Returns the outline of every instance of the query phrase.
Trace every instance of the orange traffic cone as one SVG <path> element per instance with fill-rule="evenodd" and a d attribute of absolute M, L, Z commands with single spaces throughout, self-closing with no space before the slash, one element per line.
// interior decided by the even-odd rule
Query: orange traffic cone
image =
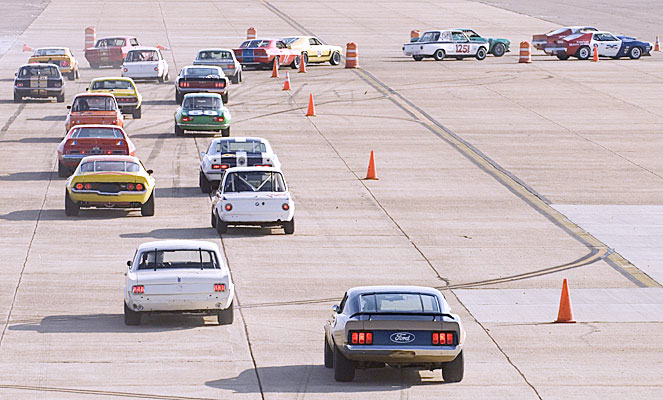
<path fill-rule="evenodd" d="M 659 36 L 656 36 L 656 38 L 654 50 L 655 52 L 659 52 L 661 51 L 661 47 L 659 39 Z"/>
<path fill-rule="evenodd" d="M 299 71 L 297 72 L 301 73 L 305 73 L 307 72 L 306 67 L 306 63 L 304 61 L 304 57 L 301 57 L 300 62 Z"/>
<path fill-rule="evenodd" d="M 567 279 L 564 279 L 563 282 L 559 308 L 557 320 L 556 319 L 555 323 L 574 323 L 576 322 L 573 318 L 572 308 L 571 307 L 570 296 L 568 286 Z"/>
<path fill-rule="evenodd" d="M 368 168 L 366 178 L 365 176 L 364 180 L 378 180 L 379 178 L 377 177 L 373 150 L 371 150 L 371 151 Z"/>
<path fill-rule="evenodd" d="M 272 75 L 270 76 L 273 78 L 277 78 L 279 77 L 277 63 L 276 58 L 274 58 L 273 61 Z"/>
<path fill-rule="evenodd" d="M 598 62 L 599 61 L 598 46 L 596 43 L 594 46 L 594 52 L 592 61 L 594 62 Z"/>
<path fill-rule="evenodd" d="M 306 116 L 315 116 L 315 110 L 313 98 L 312 94 L 310 94 L 309 102 L 307 111 Z"/>
<path fill-rule="evenodd" d="M 283 90 L 291 90 L 290 80 L 289 73 L 290 72 L 286 72 L 286 78 L 284 83 Z"/>
<path fill-rule="evenodd" d="M 34 51 L 32 50 L 34 49 L 26 44 L 23 45 L 23 50 L 21 51 L 26 52 Z"/>

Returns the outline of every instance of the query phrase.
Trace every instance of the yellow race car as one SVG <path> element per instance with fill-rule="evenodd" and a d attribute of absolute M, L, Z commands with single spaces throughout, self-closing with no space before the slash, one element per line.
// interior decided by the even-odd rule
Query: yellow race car
<path fill-rule="evenodd" d="M 296 36 L 283 38 L 282 41 L 291 49 L 299 50 L 302 55 L 302 59 L 306 64 L 311 63 L 319 63 L 328 62 L 332 65 L 337 65 L 341 62 L 342 47 L 338 46 L 326 45 L 318 38 L 311 36 Z"/>
<path fill-rule="evenodd" d="M 62 75 L 67 76 L 69 80 L 73 80 L 80 78 L 79 71 L 79 63 L 69 48 L 63 47 L 44 47 L 35 49 L 28 61 L 28 63 L 49 63 L 57 65 Z"/>
<path fill-rule="evenodd" d="M 142 115 L 142 97 L 137 88 L 136 84 L 131 78 L 125 77 L 103 77 L 101 78 L 96 78 L 91 81 L 90 85 L 86 90 L 91 93 L 110 93 L 114 95 L 120 109 L 123 114 L 131 114 L 134 119 L 140 119 Z"/>
<path fill-rule="evenodd" d="M 138 158 L 130 156 L 121 156 L 105 155 L 103 156 L 90 156 L 83 158 L 73 174 L 66 182 L 65 201 L 65 215 L 70 216 L 77 216 L 81 207 L 112 208 L 140 208 L 142 216 L 153 216 L 155 207 L 154 194 L 155 180 L 151 175 L 153 170 L 146 170 Z"/>

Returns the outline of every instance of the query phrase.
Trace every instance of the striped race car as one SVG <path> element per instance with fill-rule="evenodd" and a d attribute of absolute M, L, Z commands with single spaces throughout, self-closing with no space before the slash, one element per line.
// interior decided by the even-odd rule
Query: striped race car
<path fill-rule="evenodd" d="M 452 57 L 458 60 L 468 57 L 474 57 L 480 60 L 485 59 L 488 53 L 490 43 L 486 40 L 482 41 L 471 41 L 463 31 L 459 30 L 434 30 L 425 32 L 417 42 L 407 43 L 403 45 L 402 49 L 405 56 L 411 56 L 416 61 L 420 61 L 424 58 L 429 57 L 439 61 L 447 57 Z"/>
<path fill-rule="evenodd" d="M 551 31 L 544 34 L 535 34 L 532 38 L 532 46 L 536 49 L 545 51 L 546 47 L 549 47 L 551 43 L 554 43 L 558 40 L 570 35 L 581 33 L 585 33 L 599 31 L 596 28 L 587 26 L 565 26 Z"/>
<path fill-rule="evenodd" d="M 652 43 L 637 40 L 633 37 L 619 36 L 603 31 L 597 31 L 595 32 L 579 33 L 565 37 L 556 41 L 554 45 L 546 48 L 546 53 L 555 55 L 561 60 L 565 60 L 572 56 L 581 60 L 585 60 L 593 56 L 595 45 L 598 50 L 598 55 L 604 57 L 610 57 L 614 59 L 618 59 L 622 57 L 628 57 L 632 59 L 639 59 L 642 55 L 649 56 L 653 48 Z"/>
<path fill-rule="evenodd" d="M 281 164 L 277 156 L 273 151 L 269 142 L 265 139 L 257 137 L 237 137 L 233 138 L 217 138 L 212 141 L 209 146 L 207 152 L 201 152 L 201 158 L 199 180 L 199 187 L 203 193 L 208 193 L 217 188 L 224 173 L 228 168 L 236 167 L 269 166 L 275 167 L 280 169 Z"/>

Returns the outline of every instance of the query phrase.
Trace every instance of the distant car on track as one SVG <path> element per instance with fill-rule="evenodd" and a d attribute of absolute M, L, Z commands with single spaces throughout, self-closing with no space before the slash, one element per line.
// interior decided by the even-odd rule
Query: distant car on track
<path fill-rule="evenodd" d="M 319 38 L 311 36 L 294 36 L 281 39 L 289 48 L 300 51 L 303 62 L 308 65 L 310 63 L 321 63 L 328 62 L 332 65 L 336 65 L 340 64 L 343 51 L 341 46 L 336 46 L 324 44 Z"/>
<path fill-rule="evenodd" d="M 174 115 L 174 130 L 176 136 L 182 136 L 185 131 L 221 132 L 222 136 L 226 137 L 230 135 L 230 131 L 231 115 L 229 110 L 224 106 L 221 95 L 214 93 L 190 93 L 185 95 L 181 105 L 176 111 Z"/>
<path fill-rule="evenodd" d="M 122 65 L 122 76 L 131 78 L 134 80 L 157 80 L 161 82 L 165 82 L 169 80 L 169 67 L 160 50 L 155 47 L 133 47 L 128 52 Z"/>
<path fill-rule="evenodd" d="M 496 57 L 502 57 L 506 52 L 510 52 L 510 40 L 502 38 L 485 38 L 481 36 L 473 30 L 464 28 L 459 28 L 459 30 L 465 33 L 471 41 L 479 43 L 483 43 L 488 42 L 489 46 L 488 54 L 492 54 Z"/>
<path fill-rule="evenodd" d="M 75 96 L 71 105 L 66 107 L 69 111 L 68 115 L 65 121 L 65 132 L 69 132 L 71 128 L 77 125 L 87 125 L 94 124 L 123 126 L 124 122 L 122 114 L 113 95 L 109 93 L 83 93 Z"/>
<path fill-rule="evenodd" d="M 283 66 L 289 66 L 294 69 L 298 69 L 301 58 L 301 53 L 299 50 L 291 49 L 281 40 L 275 39 L 253 39 L 244 41 L 239 47 L 233 50 L 237 59 L 244 67 L 248 66 L 262 68 L 272 68 L 275 62 L 278 69 Z"/>
<path fill-rule="evenodd" d="M 236 225 L 271 227 L 282 227 L 286 234 L 294 234 L 294 202 L 288 190 L 284 177 L 279 169 L 272 167 L 236 167 L 227 169 L 212 201 L 211 222 L 219 234 L 227 233 L 228 225 Z"/>
<path fill-rule="evenodd" d="M 265 139 L 257 137 L 236 137 L 234 138 L 216 138 L 210 144 L 206 152 L 201 153 L 201 157 L 199 179 L 199 187 L 203 193 L 208 193 L 213 189 L 217 188 L 223 175 L 227 169 L 236 167 L 271 166 L 280 169 L 281 165 L 269 142 Z"/>
<path fill-rule="evenodd" d="M 239 84 L 242 80 L 242 65 L 238 62 L 232 49 L 205 49 L 199 51 L 193 63 L 195 65 L 214 65 L 222 68 L 224 73 L 230 80 L 234 84 Z"/>
<path fill-rule="evenodd" d="M 642 56 L 649 56 L 653 47 L 652 43 L 637 40 L 631 37 L 612 35 L 614 34 L 608 32 L 596 31 L 597 32 L 580 33 L 567 36 L 557 40 L 553 46 L 546 48 L 546 53 L 556 55 L 560 60 L 565 60 L 572 56 L 576 57 L 581 60 L 585 60 L 593 56 L 595 46 L 597 47 L 599 56 L 617 59 L 624 57 L 628 57 L 632 59 L 638 59 Z"/>
<path fill-rule="evenodd" d="M 208 66 L 195 65 L 182 68 L 175 82 L 176 90 L 176 103 L 181 104 L 185 94 L 190 93 L 202 93 L 200 92 L 215 93 L 220 94 L 224 104 L 228 103 L 229 80 L 225 75 L 222 68 L 218 66 Z"/>
<path fill-rule="evenodd" d="M 155 181 L 150 170 L 146 170 L 138 158 L 130 156 L 119 156 L 106 155 L 102 156 L 90 156 L 82 159 L 74 174 L 66 181 L 65 200 L 65 215 L 70 216 L 77 216 L 81 207 L 112 208 L 140 208 L 142 216 L 153 216 L 155 203 L 154 198 Z"/>
<path fill-rule="evenodd" d="M 333 307 L 334 311 L 324 327 L 324 366 L 333 369 L 336 381 L 350 381 L 354 379 L 356 369 L 383 367 L 387 365 L 398 368 L 441 369 L 445 382 L 458 382 L 463 379 L 464 371 L 463 346 L 466 334 L 458 315 L 452 313 L 443 295 L 436 289 L 413 286 L 369 286 L 352 288 L 346 292 L 340 304 Z"/>
<path fill-rule="evenodd" d="M 84 158 L 93 155 L 125 155 L 134 156 L 136 148 L 125 132 L 122 127 L 110 125 L 79 125 L 71 128 L 57 147 L 58 159 L 58 175 L 61 177 L 66 177 L 70 175 Z"/>
<path fill-rule="evenodd" d="M 402 48 L 404 55 L 413 57 L 414 61 L 420 61 L 428 57 L 440 61 L 446 57 L 451 57 L 459 60 L 468 57 L 474 57 L 479 60 L 485 59 L 488 53 L 489 45 L 487 40 L 483 42 L 471 41 L 463 31 L 459 30 L 435 30 L 425 32 L 417 42 L 408 43 L 404 44 Z"/>
<path fill-rule="evenodd" d="M 220 325 L 232 324 L 234 317 L 234 285 L 224 257 L 215 243 L 204 241 L 178 240 L 168 240 L 143 243 L 137 249 L 133 260 L 127 262 L 128 268 L 123 289 L 124 295 L 124 321 L 126 325 L 139 325 L 143 314 L 159 312 L 216 315 Z"/>
<path fill-rule="evenodd" d="M 596 28 L 588 26 L 566 26 L 551 31 L 544 34 L 535 34 L 532 38 L 532 46 L 536 49 L 545 51 L 545 49 L 558 40 L 573 34 L 593 32 L 598 31 Z"/>
<path fill-rule="evenodd" d="M 135 83 L 131 78 L 123 77 L 103 77 L 101 78 L 96 78 L 91 81 L 90 85 L 86 90 L 90 93 L 110 93 L 115 97 L 122 114 L 131 114 L 134 120 L 142 118 L 142 97 Z"/>
<path fill-rule="evenodd" d="M 139 45 L 138 41 L 135 37 L 129 36 L 122 36 L 120 37 L 106 37 L 97 40 L 94 47 L 85 49 L 85 57 L 91 68 L 96 69 L 103 66 L 121 67 L 129 50 Z"/>
<path fill-rule="evenodd" d="M 67 76 L 69 80 L 73 80 L 80 78 L 78 61 L 69 48 L 65 47 L 43 47 L 35 49 L 28 61 L 28 63 L 50 63 L 58 66 L 62 75 Z"/>
<path fill-rule="evenodd" d="M 13 99 L 15 103 L 23 102 L 23 98 L 46 98 L 55 97 L 58 102 L 64 102 L 65 98 L 65 81 L 58 67 L 54 64 L 40 63 L 21 65 L 15 76 L 14 82 Z"/>

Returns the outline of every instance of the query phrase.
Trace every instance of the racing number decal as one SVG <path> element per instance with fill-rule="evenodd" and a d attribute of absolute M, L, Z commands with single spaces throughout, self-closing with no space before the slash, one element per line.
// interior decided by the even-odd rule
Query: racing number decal
<path fill-rule="evenodd" d="M 470 46 L 467 44 L 456 44 L 456 52 L 459 53 L 469 53 L 470 51 Z"/>

